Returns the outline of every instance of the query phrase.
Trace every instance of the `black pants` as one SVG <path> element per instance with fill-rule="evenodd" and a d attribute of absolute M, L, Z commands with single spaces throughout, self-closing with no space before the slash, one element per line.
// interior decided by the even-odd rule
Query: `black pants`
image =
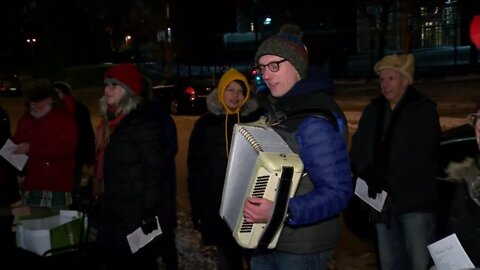
<path fill-rule="evenodd" d="M 175 240 L 175 232 L 174 230 L 170 230 L 168 231 L 164 231 L 160 242 L 160 255 L 162 258 L 162 260 L 165 264 L 167 270 L 176 270 L 179 268 L 178 263 L 178 253 Z"/>

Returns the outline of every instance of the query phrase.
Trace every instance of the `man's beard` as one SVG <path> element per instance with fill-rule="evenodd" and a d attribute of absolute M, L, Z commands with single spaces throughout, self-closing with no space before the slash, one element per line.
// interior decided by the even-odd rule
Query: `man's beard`
<path fill-rule="evenodd" d="M 44 109 L 40 111 L 36 111 L 30 110 L 30 114 L 36 119 L 40 118 L 44 116 L 50 111 L 52 107 L 51 105 L 46 105 Z"/>

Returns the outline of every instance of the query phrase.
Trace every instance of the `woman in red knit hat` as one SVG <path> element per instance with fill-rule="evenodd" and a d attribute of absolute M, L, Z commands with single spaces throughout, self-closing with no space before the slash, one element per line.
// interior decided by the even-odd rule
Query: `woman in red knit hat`
<path fill-rule="evenodd" d="M 162 131 L 154 113 L 141 96 L 142 84 L 142 77 L 136 66 L 132 64 L 122 64 L 107 70 L 104 77 L 104 94 L 99 102 L 102 119 L 96 132 L 97 150 L 97 161 L 95 175 L 96 181 L 103 184 L 103 192 L 99 199 L 100 209 L 97 234 L 98 254 L 101 261 L 106 269 L 158 269 L 157 260 L 160 241 L 163 235 L 158 236 L 133 254 L 126 237 L 139 227 L 147 235 L 158 228 L 158 221 L 161 226 L 166 222 L 161 214 L 166 211 L 161 203 L 161 188 L 166 180 L 163 165 L 163 158 Z"/>

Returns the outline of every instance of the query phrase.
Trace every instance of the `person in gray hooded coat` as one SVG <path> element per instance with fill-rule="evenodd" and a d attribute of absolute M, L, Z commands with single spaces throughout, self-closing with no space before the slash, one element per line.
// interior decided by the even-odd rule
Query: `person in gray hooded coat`
<path fill-rule="evenodd" d="M 455 232 L 462 246 L 474 265 L 480 266 L 480 169 L 480 159 L 477 151 L 476 157 L 467 156 L 464 160 L 458 161 L 452 158 L 445 170 L 446 176 L 443 180 L 447 181 L 446 187 L 448 187 L 452 199 L 444 210 L 447 214 L 447 220 L 444 221 L 444 230 L 439 236 L 443 238 Z M 469 124 L 473 126 L 478 147 L 480 150 L 480 104 L 478 102 L 473 113 L 468 115 Z"/>

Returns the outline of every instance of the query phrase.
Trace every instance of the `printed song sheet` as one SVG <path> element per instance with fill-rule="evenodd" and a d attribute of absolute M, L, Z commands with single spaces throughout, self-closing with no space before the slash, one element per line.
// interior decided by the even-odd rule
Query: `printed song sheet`
<path fill-rule="evenodd" d="M 7 139 L 7 140 L 3 146 L 0 150 L 0 155 L 2 156 L 16 168 L 20 171 L 23 170 L 24 167 L 28 159 L 28 156 L 24 154 L 12 154 L 13 149 L 17 146 L 17 145 L 13 143 L 10 139 Z"/>
<path fill-rule="evenodd" d="M 470 269 L 476 269 L 472 262 L 464 250 L 455 233 L 448 236 L 428 246 L 428 249 L 435 264 L 437 270 L 447 270 Z"/>
<path fill-rule="evenodd" d="M 361 199 L 372 207 L 379 212 L 381 212 L 387 196 L 387 192 L 383 191 L 383 189 L 381 193 L 377 193 L 377 195 L 375 199 L 369 197 L 368 194 L 368 186 L 366 182 L 362 179 L 361 178 L 357 178 L 356 183 L 356 185 L 354 193 L 356 195 Z"/>
<path fill-rule="evenodd" d="M 132 252 L 133 253 L 137 252 L 139 249 L 143 247 L 151 241 L 156 237 L 163 233 L 162 232 L 159 222 L 158 217 L 156 217 L 157 223 L 157 229 L 148 234 L 145 234 L 140 227 L 138 228 L 133 232 L 131 234 L 127 235 L 127 240 L 129 245 Z"/>

